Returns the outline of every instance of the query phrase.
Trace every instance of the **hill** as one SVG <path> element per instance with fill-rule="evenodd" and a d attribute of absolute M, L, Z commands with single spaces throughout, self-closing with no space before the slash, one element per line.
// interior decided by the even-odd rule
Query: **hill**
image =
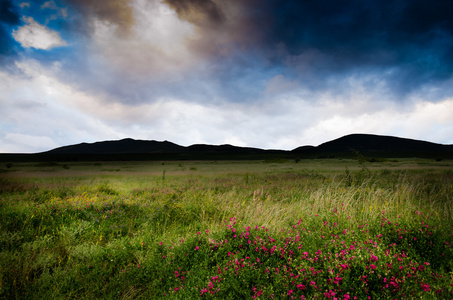
<path fill-rule="evenodd" d="M 270 150 L 248 147 L 241 147 L 230 145 L 214 145 L 198 144 L 187 146 L 183 146 L 167 141 L 125 139 L 113 141 L 104 141 L 92 143 L 83 143 L 56 148 L 45 152 L 33 154 L 0 154 L 0 161 L 86 161 L 109 160 L 225 160 L 248 159 L 252 160 L 261 159 L 294 159 L 335 157 L 339 158 L 354 157 L 359 154 L 370 157 L 414 157 L 448 159 L 453 158 L 453 145 L 444 145 L 425 141 L 389 136 L 366 134 L 350 134 L 331 141 L 326 142 L 317 146 L 302 146 L 290 151 L 282 150 Z"/>
<path fill-rule="evenodd" d="M 394 157 L 403 157 L 408 156 L 423 157 L 437 155 L 453 155 L 453 145 L 445 145 L 424 141 L 390 136 L 386 136 L 367 134 L 351 134 L 322 144 L 316 147 L 310 147 L 304 146 L 295 149 L 291 152 L 303 154 L 313 153 L 321 155 L 323 154 L 340 155 L 359 153 L 368 155 Z"/>

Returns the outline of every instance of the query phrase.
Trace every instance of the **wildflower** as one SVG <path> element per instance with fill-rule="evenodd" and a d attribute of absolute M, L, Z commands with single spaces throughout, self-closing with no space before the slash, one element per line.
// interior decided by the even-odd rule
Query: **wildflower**
<path fill-rule="evenodd" d="M 197 246 L 196 245 L 195 250 L 199 250 L 199 246 Z"/>
<path fill-rule="evenodd" d="M 301 284 L 297 284 L 296 287 L 300 290 L 302 290 L 306 288 L 305 285 Z"/>
<path fill-rule="evenodd" d="M 373 269 L 376 269 L 378 267 L 376 265 L 372 264 L 369 266 Z"/>
<path fill-rule="evenodd" d="M 430 291 L 430 286 L 427 284 L 421 283 L 421 286 L 424 291 Z"/>

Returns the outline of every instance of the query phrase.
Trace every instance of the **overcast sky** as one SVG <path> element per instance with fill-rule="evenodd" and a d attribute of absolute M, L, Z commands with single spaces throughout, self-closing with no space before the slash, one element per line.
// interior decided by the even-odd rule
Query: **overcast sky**
<path fill-rule="evenodd" d="M 130 138 L 173 142 L 185 146 L 196 143 L 223 144 L 290 150 L 303 145 L 316 145 L 352 133 L 370 133 L 418 139 L 453 145 L 453 1 L 439 0 L 227 0 L 78 0 L 26 1 L 0 0 L 0 152 L 38 152 L 69 144 Z"/>

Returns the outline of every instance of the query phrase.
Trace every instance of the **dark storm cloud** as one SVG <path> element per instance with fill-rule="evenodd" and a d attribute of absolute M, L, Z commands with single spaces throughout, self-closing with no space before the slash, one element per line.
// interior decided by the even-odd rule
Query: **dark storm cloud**
<path fill-rule="evenodd" d="M 176 11 L 181 18 L 186 20 L 197 25 L 204 26 L 220 25 L 224 22 L 225 18 L 223 13 L 216 3 L 211 0 L 167 0 L 163 1 Z"/>
<path fill-rule="evenodd" d="M 251 26 L 260 40 L 255 46 L 262 55 L 273 64 L 282 64 L 288 66 L 288 71 L 294 74 L 310 75 L 312 79 L 321 79 L 327 76 L 342 76 L 363 70 L 379 73 L 386 78 L 387 82 L 397 92 L 407 91 L 420 85 L 450 78 L 453 70 L 453 2 L 440 0 L 432 1 L 365 1 L 357 0 L 323 1 L 269 1 L 258 3 L 244 4 L 248 12 L 247 26 Z"/>
<path fill-rule="evenodd" d="M 390 0 L 375 1 L 347 0 L 302 1 L 290 0 L 283 1 L 271 0 L 235 0 L 224 2 L 209 0 L 164 1 L 177 12 L 179 17 L 196 25 L 202 36 L 191 45 L 193 49 L 209 58 L 217 76 L 225 82 L 237 83 L 250 78 L 250 65 L 249 60 L 253 60 L 257 70 L 262 74 L 274 74 L 277 69 L 292 78 L 298 78 L 308 87 L 314 89 L 326 88 L 326 82 L 339 81 L 349 76 L 360 76 L 364 73 L 377 75 L 399 98 L 423 85 L 437 83 L 451 78 L 453 70 L 453 2 L 441 0 L 428 1 Z M 228 78 L 233 73 L 236 78 Z"/>
<path fill-rule="evenodd" d="M 79 11 L 82 14 L 78 24 L 82 28 L 86 28 L 86 18 L 85 14 L 100 20 L 112 23 L 118 26 L 118 32 L 121 34 L 128 34 L 134 23 L 134 18 L 132 9 L 130 6 L 130 1 L 126 0 L 98 0 L 94 1 L 90 0 L 63 0 L 62 2 Z"/>
<path fill-rule="evenodd" d="M 403 50 L 407 46 L 429 47 L 439 39 L 446 37 L 451 39 L 453 31 L 453 2 L 440 0 L 428 1 L 371 1 L 351 0 L 329 1 L 277 1 L 270 0 L 259 2 L 244 2 L 244 7 L 247 11 L 247 26 L 254 26 L 254 30 L 261 38 L 259 46 L 270 50 L 277 45 L 284 46 L 289 55 L 297 55 L 307 49 L 317 49 L 324 52 L 334 52 L 341 57 L 357 59 L 357 53 L 362 61 L 380 62 L 384 60 L 390 60 L 388 56 L 369 54 L 384 51 L 392 52 L 399 49 Z"/>
<path fill-rule="evenodd" d="M 212 99 L 214 93 L 232 101 L 244 101 L 248 99 L 259 99 L 266 87 L 266 83 L 279 74 L 283 74 L 291 82 L 299 82 L 301 88 L 315 91 L 328 89 L 341 91 L 348 77 L 372 77 L 366 84 L 382 83 L 393 92 L 395 98 L 402 97 L 424 85 L 436 84 L 452 77 L 453 69 L 453 2 L 441 0 L 425 1 L 391 0 L 374 1 L 348 0 L 301 1 L 297 0 L 233 0 L 229 1 L 207 0 L 166 0 L 162 2 L 175 11 L 180 19 L 192 23 L 197 28 L 197 38 L 185 40 L 190 53 L 201 59 L 204 65 L 177 74 L 153 67 L 155 61 L 161 61 L 158 55 L 147 55 L 154 49 L 143 47 L 143 58 L 129 54 L 130 66 L 143 65 L 150 73 L 132 76 L 115 67 L 100 79 L 96 70 L 91 78 L 89 70 L 92 62 L 84 62 L 83 54 L 73 70 L 81 76 L 72 76 L 83 86 L 111 92 L 128 102 L 150 101 L 166 95 L 197 99 Z M 70 9 L 69 26 L 82 28 L 89 36 L 94 20 L 106 21 L 118 27 L 119 37 L 131 38 L 128 34 L 136 23 L 132 1 L 124 0 L 62 0 L 56 2 L 59 7 L 68 4 Z M 147 80 L 148 74 L 154 77 Z M 154 74 L 160 74 L 157 80 Z"/>
<path fill-rule="evenodd" d="M 17 11 L 15 6 L 13 5 L 13 1 L 5 0 L 0 2 L 0 63 L 10 55 L 15 54 L 14 46 L 15 42 L 11 35 L 11 29 L 21 23 L 20 16 Z"/>

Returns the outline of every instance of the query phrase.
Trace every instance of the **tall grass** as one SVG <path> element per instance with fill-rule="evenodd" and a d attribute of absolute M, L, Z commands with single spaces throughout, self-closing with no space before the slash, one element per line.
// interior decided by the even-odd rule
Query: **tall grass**
<path fill-rule="evenodd" d="M 263 171 L 261 166 L 255 169 L 205 173 L 201 164 L 185 175 L 162 171 L 153 175 L 125 175 L 2 179 L 0 199 L 1 234 L 0 241 L 0 298 L 109 298 L 120 299 L 153 298 L 187 299 L 196 298 L 241 299 L 319 298 L 357 299 L 432 298 L 449 299 L 453 297 L 453 190 L 450 172 L 405 172 L 389 170 L 366 171 L 362 168 L 333 175 L 316 170 L 285 170 Z"/>

